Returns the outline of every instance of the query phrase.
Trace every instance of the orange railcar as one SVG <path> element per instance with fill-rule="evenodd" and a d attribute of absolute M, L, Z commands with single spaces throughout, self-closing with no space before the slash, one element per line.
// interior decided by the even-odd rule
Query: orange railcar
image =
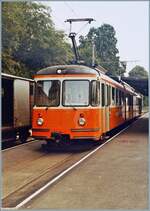
<path fill-rule="evenodd" d="M 134 89 L 124 82 L 118 82 L 105 75 L 100 69 L 93 68 L 81 65 L 61 65 L 59 66 L 53 66 L 39 71 L 34 78 L 36 83 L 35 100 L 35 106 L 33 107 L 32 132 L 33 137 L 49 141 L 59 141 L 78 140 L 82 139 L 99 140 L 108 132 L 122 124 L 140 115 L 141 114 L 142 98 L 139 94 L 136 93 Z"/>

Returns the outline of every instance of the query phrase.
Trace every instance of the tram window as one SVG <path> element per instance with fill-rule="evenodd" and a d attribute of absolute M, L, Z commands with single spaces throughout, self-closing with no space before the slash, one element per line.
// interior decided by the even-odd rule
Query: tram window
<path fill-rule="evenodd" d="M 87 80 L 65 80 L 63 83 L 63 105 L 66 106 L 88 106 L 89 104 L 89 81 Z"/>
<path fill-rule="evenodd" d="M 136 104 L 138 107 L 139 103 L 139 98 L 136 97 Z"/>
<path fill-rule="evenodd" d="M 124 104 L 124 100 L 125 102 L 124 96 L 124 92 L 122 92 L 121 95 L 121 102 L 123 106 Z"/>
<path fill-rule="evenodd" d="M 107 106 L 109 106 L 111 102 L 110 97 L 110 86 L 109 85 L 105 85 L 107 86 Z"/>
<path fill-rule="evenodd" d="M 119 105 L 121 105 L 122 92 L 119 90 Z"/>
<path fill-rule="evenodd" d="M 116 105 L 119 105 L 117 106 L 121 105 L 121 91 L 117 89 L 116 90 Z"/>
<path fill-rule="evenodd" d="M 120 104 L 119 103 L 119 91 L 120 90 L 116 89 L 116 105 Z"/>
<path fill-rule="evenodd" d="M 92 87 L 91 85 L 92 88 L 91 93 L 91 105 L 94 106 L 98 106 L 100 103 L 100 82 L 96 81 L 92 81 L 91 83 Z"/>
<path fill-rule="evenodd" d="M 133 107 L 133 95 L 131 95 L 131 104 Z"/>
<path fill-rule="evenodd" d="M 56 80 L 49 80 L 45 81 L 38 81 L 36 85 L 36 93 L 35 102 L 36 106 L 58 106 L 60 101 L 60 81 Z"/>
<path fill-rule="evenodd" d="M 129 101 L 128 101 L 130 106 L 134 105 L 133 104 L 133 96 L 131 95 L 129 95 L 128 99 L 129 97 Z"/>
<path fill-rule="evenodd" d="M 105 106 L 105 85 L 103 84 L 101 85 L 102 95 L 102 107 Z"/>
<path fill-rule="evenodd" d="M 108 93 L 107 89 L 108 91 L 107 86 L 108 85 L 104 85 L 105 87 L 105 106 L 109 105 L 108 104 L 107 91 Z"/>
<path fill-rule="evenodd" d="M 130 105 L 129 102 L 129 95 L 127 93 L 126 98 L 126 105 L 129 106 Z"/>
<path fill-rule="evenodd" d="M 115 105 L 115 89 L 116 88 L 112 87 L 112 105 Z"/>
<path fill-rule="evenodd" d="M 113 87 L 109 86 L 109 105 L 111 105 L 111 100 L 112 92 L 112 88 Z"/>

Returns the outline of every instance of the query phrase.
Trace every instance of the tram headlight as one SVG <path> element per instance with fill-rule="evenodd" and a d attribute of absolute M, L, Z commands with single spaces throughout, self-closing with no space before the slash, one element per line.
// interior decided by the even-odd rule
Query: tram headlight
<path fill-rule="evenodd" d="M 44 121 L 43 118 L 38 118 L 37 121 L 37 125 L 39 125 L 39 126 L 43 125 Z"/>
<path fill-rule="evenodd" d="M 84 126 L 86 124 L 86 120 L 83 118 L 79 118 L 79 121 L 78 122 L 80 126 Z"/>

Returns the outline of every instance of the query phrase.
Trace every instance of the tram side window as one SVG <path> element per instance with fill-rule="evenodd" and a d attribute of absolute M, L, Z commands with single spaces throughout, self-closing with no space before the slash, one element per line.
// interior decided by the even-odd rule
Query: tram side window
<path fill-rule="evenodd" d="M 91 102 L 92 106 L 98 106 L 100 103 L 100 82 L 96 81 L 93 81 L 91 82 L 92 86 L 91 98 Z"/>
<path fill-rule="evenodd" d="M 139 98 L 136 97 L 136 105 L 139 106 Z"/>
<path fill-rule="evenodd" d="M 121 103 L 122 93 L 119 89 L 119 104 L 121 107 Z"/>
<path fill-rule="evenodd" d="M 102 97 L 102 107 L 106 106 L 105 105 L 105 85 L 103 84 L 101 85 Z"/>
<path fill-rule="evenodd" d="M 120 90 L 116 89 L 116 105 L 119 105 L 119 91 Z"/>
<path fill-rule="evenodd" d="M 112 105 L 115 105 L 115 89 L 116 88 L 112 87 Z"/>
<path fill-rule="evenodd" d="M 111 86 L 107 85 L 107 105 L 108 107 L 111 103 L 110 94 L 110 87 Z"/>
<path fill-rule="evenodd" d="M 121 101 L 122 105 L 124 105 L 125 97 L 124 92 L 122 92 L 121 97 Z"/>
<path fill-rule="evenodd" d="M 129 101 L 128 101 L 130 106 L 134 105 L 133 104 L 133 96 L 131 95 L 129 95 Z"/>

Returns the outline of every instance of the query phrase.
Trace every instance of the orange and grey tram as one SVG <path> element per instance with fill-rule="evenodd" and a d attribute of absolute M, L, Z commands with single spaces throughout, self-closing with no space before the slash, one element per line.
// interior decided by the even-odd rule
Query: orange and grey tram
<path fill-rule="evenodd" d="M 33 137 L 39 140 L 45 140 L 48 142 L 56 141 L 57 142 L 61 141 L 62 142 L 74 140 L 88 140 L 86 139 L 95 140 L 100 140 L 106 133 L 128 121 L 141 115 L 142 103 L 142 96 L 136 92 L 131 86 L 123 82 L 118 82 L 109 77 L 102 72 L 101 69 L 93 68 L 82 65 L 62 65 L 58 66 L 53 66 L 40 70 L 34 77 L 36 83 L 35 100 L 35 106 L 33 107 L 32 132 Z"/>

